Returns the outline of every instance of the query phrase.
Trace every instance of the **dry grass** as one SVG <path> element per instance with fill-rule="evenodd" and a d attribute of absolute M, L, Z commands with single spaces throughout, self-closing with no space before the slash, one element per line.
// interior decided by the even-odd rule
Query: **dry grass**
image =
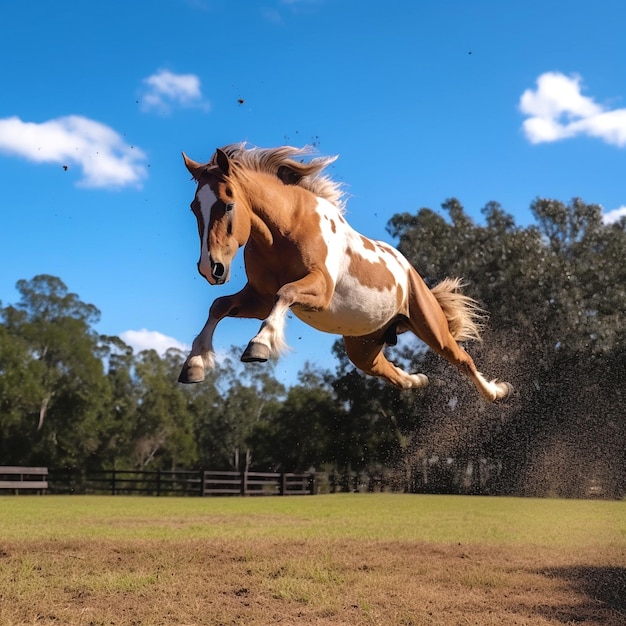
<path fill-rule="evenodd" d="M 218 500 L 126 498 L 36 497 L 0 498 L 0 623 L 4 625 L 255 625 L 278 624 L 357 625 L 545 625 L 580 624 L 614 626 L 626 624 L 626 503 L 361 495 Z"/>

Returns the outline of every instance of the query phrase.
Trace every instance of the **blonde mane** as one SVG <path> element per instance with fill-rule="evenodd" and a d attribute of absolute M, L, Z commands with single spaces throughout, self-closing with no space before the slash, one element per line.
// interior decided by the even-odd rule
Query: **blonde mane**
<path fill-rule="evenodd" d="M 337 159 L 337 156 L 323 157 L 315 157 L 307 162 L 293 160 L 293 157 L 305 157 L 314 154 L 315 150 L 308 146 L 297 148 L 289 146 L 283 146 L 275 148 L 266 148 L 248 147 L 246 142 L 227 145 L 221 149 L 240 167 L 258 172 L 266 173 L 277 176 L 280 167 L 285 166 L 294 171 L 301 177 L 296 184 L 335 205 L 340 212 L 344 214 L 346 199 L 342 184 L 332 180 L 329 176 L 321 174 L 322 170 Z M 209 164 L 214 164 L 215 156 Z"/>

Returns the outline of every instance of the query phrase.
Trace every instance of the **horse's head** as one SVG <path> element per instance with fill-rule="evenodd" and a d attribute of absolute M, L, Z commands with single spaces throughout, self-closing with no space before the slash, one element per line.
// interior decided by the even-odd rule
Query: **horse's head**
<path fill-rule="evenodd" d="M 234 187 L 229 178 L 231 163 L 225 152 L 219 150 L 208 164 L 202 165 L 190 159 L 183 153 L 185 165 L 197 183 L 197 190 L 191 208 L 197 220 L 201 247 L 197 270 L 212 284 L 223 284 L 229 280 L 231 264 L 239 248 L 246 243 L 250 235 L 250 218 L 245 206 L 238 206 Z"/>

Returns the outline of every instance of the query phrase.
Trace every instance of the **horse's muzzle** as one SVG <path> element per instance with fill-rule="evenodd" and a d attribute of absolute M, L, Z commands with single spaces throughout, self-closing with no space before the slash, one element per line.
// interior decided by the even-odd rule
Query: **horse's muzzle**
<path fill-rule="evenodd" d="M 214 262 L 213 259 L 210 259 L 211 269 L 211 274 L 216 284 L 220 285 L 224 283 L 228 280 L 228 268 L 223 264 L 219 262 Z"/>
<path fill-rule="evenodd" d="M 220 279 L 224 277 L 225 273 L 225 268 L 223 264 L 221 263 L 213 263 L 212 266 L 212 276 L 216 279 Z"/>

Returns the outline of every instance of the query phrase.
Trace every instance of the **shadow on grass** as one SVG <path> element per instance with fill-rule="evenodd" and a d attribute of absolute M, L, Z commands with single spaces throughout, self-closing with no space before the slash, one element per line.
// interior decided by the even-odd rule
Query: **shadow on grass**
<path fill-rule="evenodd" d="M 551 607 L 549 616 L 546 608 L 546 616 L 568 624 L 580 622 L 605 626 L 623 626 L 626 622 L 626 567 L 571 566 L 541 570 L 540 574 L 553 578 L 564 580 L 573 590 L 587 599 L 574 606 Z M 543 613 L 544 607 L 536 607 L 539 613 Z"/>

